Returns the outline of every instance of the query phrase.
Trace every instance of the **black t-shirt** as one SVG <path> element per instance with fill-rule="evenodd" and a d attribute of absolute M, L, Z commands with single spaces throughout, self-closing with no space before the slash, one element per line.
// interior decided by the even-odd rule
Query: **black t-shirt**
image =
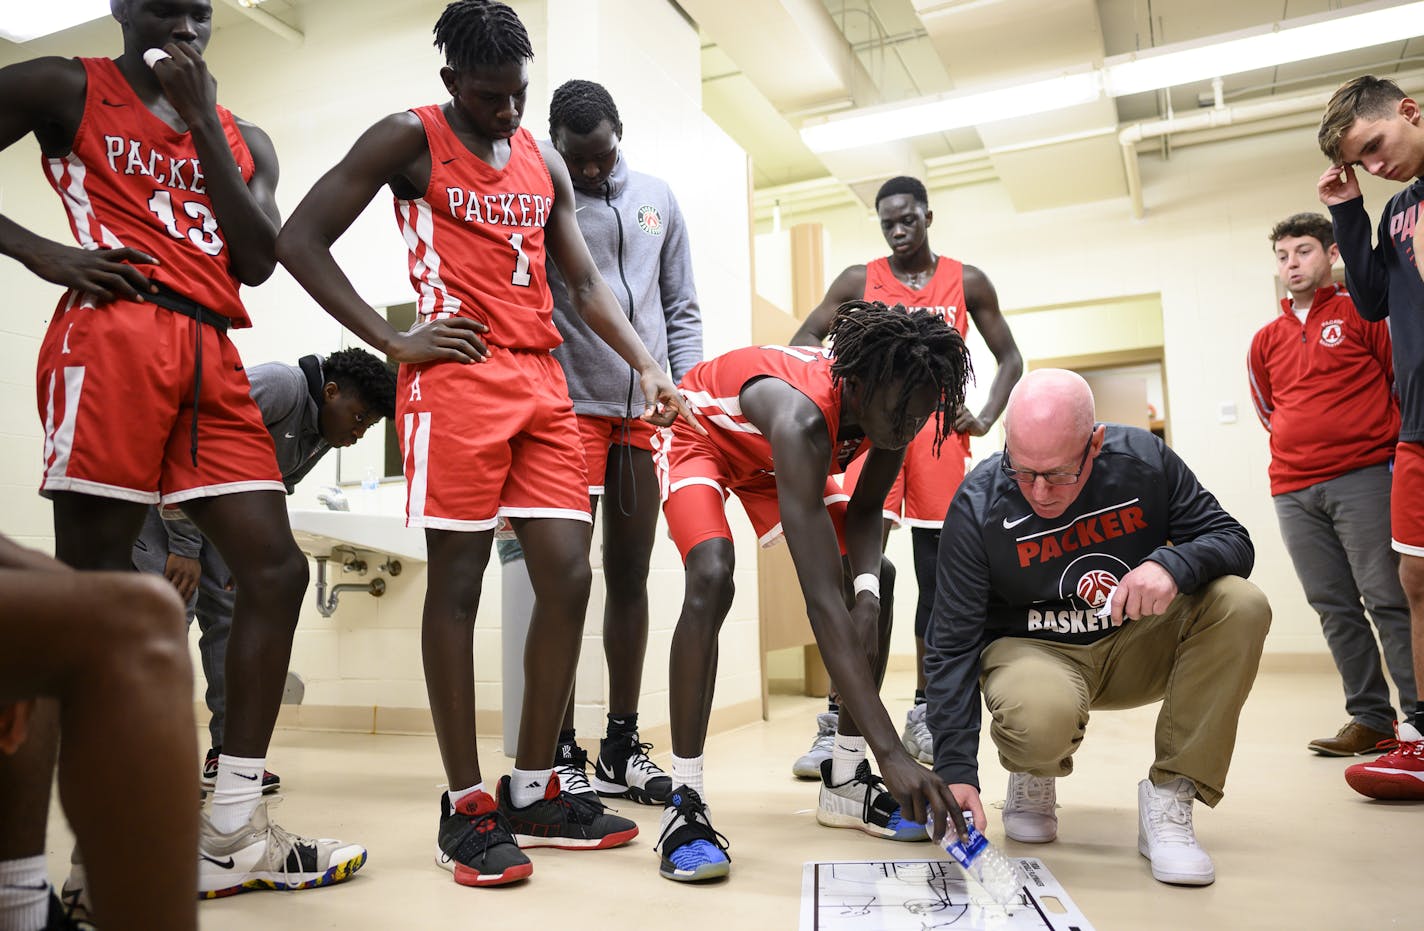
<path fill-rule="evenodd" d="M 977 784 L 980 653 L 988 643 L 1003 636 L 1085 645 L 1113 635 L 1112 619 L 1096 613 L 1121 578 L 1146 560 L 1158 562 L 1173 577 L 1181 594 L 1191 594 L 1213 579 L 1226 575 L 1249 576 L 1255 555 L 1247 531 L 1219 505 L 1180 458 L 1157 437 L 1142 429 L 1108 424 L 1102 448 L 1078 497 L 1060 518 L 1037 517 L 1015 482 L 1002 474 L 999 454 L 980 464 L 963 482 L 947 513 L 939 548 L 937 597 L 927 633 L 926 668 L 929 724 L 935 736 L 936 771 L 949 782 Z"/>

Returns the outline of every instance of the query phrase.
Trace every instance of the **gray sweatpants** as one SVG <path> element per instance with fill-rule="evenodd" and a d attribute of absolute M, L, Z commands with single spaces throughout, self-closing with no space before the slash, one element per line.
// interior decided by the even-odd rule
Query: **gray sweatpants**
<path fill-rule="evenodd" d="M 225 709 L 225 660 L 235 600 L 231 573 L 214 545 L 204 538 L 199 556 L 201 574 L 198 587 L 186 606 L 189 625 L 197 617 L 201 633 L 199 649 L 207 685 L 205 701 L 210 713 L 209 729 L 213 748 L 223 745 Z M 157 507 L 149 507 L 142 529 L 133 549 L 133 564 L 140 571 L 163 575 L 169 551 L 168 537 Z"/>
<path fill-rule="evenodd" d="M 1410 618 L 1407 600 L 1398 578 L 1398 558 L 1391 548 L 1390 500 L 1391 477 L 1388 465 L 1382 463 L 1273 498 L 1284 541 L 1308 601 L 1319 615 L 1322 630 L 1343 683 L 1346 711 L 1357 724 L 1388 733 L 1396 716 L 1381 666 L 1380 647 L 1405 715 L 1412 713 L 1417 695 L 1412 663 Z"/>

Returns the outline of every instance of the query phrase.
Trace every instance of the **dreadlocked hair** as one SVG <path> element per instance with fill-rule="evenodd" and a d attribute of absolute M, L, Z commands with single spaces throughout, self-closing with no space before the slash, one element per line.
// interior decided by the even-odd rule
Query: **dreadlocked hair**
<path fill-rule="evenodd" d="M 512 8 L 493 0 L 455 0 L 446 7 L 434 27 L 435 47 L 444 54 L 448 66 L 458 71 L 467 71 L 479 67 L 521 63 L 534 58 L 534 53 L 526 29 Z"/>
<path fill-rule="evenodd" d="M 617 107 L 607 89 L 597 82 L 575 79 L 566 82 L 553 92 L 549 106 L 549 121 L 551 134 L 561 127 L 580 135 L 592 132 L 605 119 L 609 122 L 614 135 L 622 139 L 623 128 Z"/>
<path fill-rule="evenodd" d="M 944 440 L 953 432 L 954 412 L 964 403 L 966 384 L 974 376 L 969 352 L 960 334 L 937 315 L 927 310 L 908 311 L 901 303 L 890 307 L 883 303 L 857 300 L 841 304 L 829 328 L 833 384 L 854 376 L 867 393 L 902 378 L 895 404 L 899 427 L 908 422 L 907 399 L 924 386 L 933 386 L 937 393 L 934 451 L 937 455 Z"/>

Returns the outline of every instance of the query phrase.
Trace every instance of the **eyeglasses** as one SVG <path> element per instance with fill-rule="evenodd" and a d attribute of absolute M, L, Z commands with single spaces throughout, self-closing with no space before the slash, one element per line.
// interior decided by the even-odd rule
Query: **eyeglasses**
<path fill-rule="evenodd" d="M 1007 446 L 1001 460 L 1001 470 L 1004 475 L 1023 486 L 1032 486 L 1038 478 L 1042 478 L 1048 485 L 1062 486 L 1075 484 L 1079 481 L 1087 460 L 1093 438 L 1097 429 L 1095 425 L 1085 446 L 1076 471 L 1070 472 L 1063 471 L 1041 472 L 1015 468 L 1012 464 Z"/>

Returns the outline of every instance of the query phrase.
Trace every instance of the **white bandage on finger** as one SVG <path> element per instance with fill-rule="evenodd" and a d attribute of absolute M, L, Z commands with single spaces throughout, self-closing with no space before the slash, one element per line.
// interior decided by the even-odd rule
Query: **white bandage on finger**
<path fill-rule="evenodd" d="M 853 589 L 856 596 L 863 592 L 868 592 L 878 599 L 880 596 L 880 587 L 878 575 L 871 573 L 863 573 L 856 576 L 853 581 Z"/>
<path fill-rule="evenodd" d="M 161 48 L 150 48 L 143 53 L 143 59 L 146 65 L 152 69 L 158 61 L 171 58 L 170 54 Z"/>

